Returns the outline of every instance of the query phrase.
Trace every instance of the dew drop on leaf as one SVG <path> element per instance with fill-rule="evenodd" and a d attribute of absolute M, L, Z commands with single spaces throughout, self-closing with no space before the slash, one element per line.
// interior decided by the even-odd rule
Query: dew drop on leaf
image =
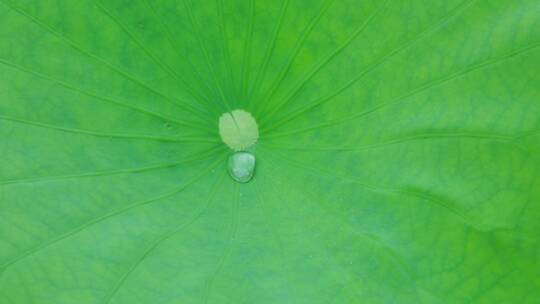
<path fill-rule="evenodd" d="M 228 163 L 228 170 L 231 177 L 236 181 L 241 183 L 245 183 L 249 182 L 252 178 L 254 174 L 256 161 L 255 156 L 251 153 L 242 151 L 233 153 L 229 158 Z"/>

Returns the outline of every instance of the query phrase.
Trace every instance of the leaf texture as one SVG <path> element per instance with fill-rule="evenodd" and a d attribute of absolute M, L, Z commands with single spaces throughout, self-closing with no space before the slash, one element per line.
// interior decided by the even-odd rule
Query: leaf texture
<path fill-rule="evenodd" d="M 540 289 L 540 3 L 536 0 L 363 1 L 355 0 L 150 0 L 66 1 L 0 0 L 0 301 L 7 304 L 224 303 L 430 303 L 539 303 Z M 235 183 L 227 174 L 227 159 L 232 152 L 220 139 L 219 116 L 240 108 L 253 114 L 258 126 L 258 141 L 251 151 L 257 158 L 256 174 L 248 184 Z"/>

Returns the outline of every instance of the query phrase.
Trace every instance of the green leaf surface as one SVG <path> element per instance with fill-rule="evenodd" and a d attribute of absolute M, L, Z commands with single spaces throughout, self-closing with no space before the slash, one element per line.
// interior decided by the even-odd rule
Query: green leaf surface
<path fill-rule="evenodd" d="M 536 0 L 361 1 L 357 0 L 76 0 L 0 0 L 0 304 L 50 304 L 319 303 L 540 303 L 540 2 Z M 249 150 L 258 158 L 255 176 L 248 184 L 236 183 L 227 173 L 227 160 L 232 152 L 221 140 L 218 125 L 220 115 L 240 108 L 254 115 L 259 128 L 257 144 Z"/>

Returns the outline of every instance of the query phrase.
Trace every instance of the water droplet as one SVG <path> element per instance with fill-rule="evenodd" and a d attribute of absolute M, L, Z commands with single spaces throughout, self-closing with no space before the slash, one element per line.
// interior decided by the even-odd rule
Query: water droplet
<path fill-rule="evenodd" d="M 234 180 L 241 183 L 246 183 L 250 181 L 254 175 L 255 167 L 256 160 L 254 155 L 248 152 L 236 152 L 230 156 L 228 162 L 228 169 L 229 173 Z"/>

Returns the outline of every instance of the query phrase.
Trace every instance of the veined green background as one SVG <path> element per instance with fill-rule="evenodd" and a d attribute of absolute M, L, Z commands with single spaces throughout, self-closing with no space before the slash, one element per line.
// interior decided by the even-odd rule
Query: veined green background
<path fill-rule="evenodd" d="M 150 303 L 155 304 L 228 303 L 368 303 L 540 303 L 540 4 L 539 0 L 411 0 L 407 1 L 349 0 L 121 0 L 0 0 L 0 304 Z M 227 158 L 231 152 L 220 140 L 217 123 L 220 114 L 241 108 L 256 116 L 261 136 L 253 151 L 257 158 L 256 177 L 248 184 L 237 184 L 227 175 Z"/>

